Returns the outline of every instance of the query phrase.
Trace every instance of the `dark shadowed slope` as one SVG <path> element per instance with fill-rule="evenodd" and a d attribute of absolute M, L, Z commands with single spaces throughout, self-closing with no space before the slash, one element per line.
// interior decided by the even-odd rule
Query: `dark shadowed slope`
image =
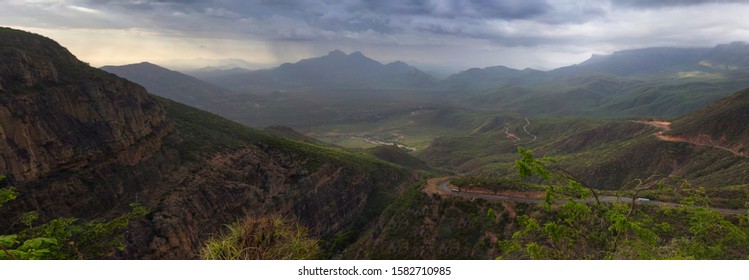
<path fill-rule="evenodd" d="M 143 87 L 109 73 L 88 66 L 52 40 L 26 32 L 3 28 L 0 32 L 0 170 L 17 188 L 19 197 L 3 206 L 0 227 L 12 233 L 20 230 L 19 215 L 36 210 L 42 223 L 57 217 L 78 217 L 89 220 L 128 211 L 130 202 L 140 202 L 151 211 L 147 216 L 133 224 L 127 234 L 127 248 L 115 256 L 126 258 L 186 259 L 195 258 L 204 241 L 223 230 L 225 225 L 245 217 L 277 214 L 294 218 L 307 227 L 315 238 L 333 235 L 341 230 L 367 225 L 362 215 L 375 215 L 383 208 L 372 206 L 370 194 L 395 193 L 401 184 L 415 179 L 410 171 L 371 157 L 313 145 L 271 135 L 182 104 L 150 95 Z"/>
<path fill-rule="evenodd" d="M 228 90 L 212 84 L 203 81 L 191 76 L 167 69 L 151 63 L 145 62 L 140 63 L 120 66 L 104 66 L 101 69 L 142 85 L 151 93 L 199 108 L 206 109 L 215 108 L 219 104 L 224 105 L 230 103 L 229 100 L 235 98 L 236 94 Z"/>

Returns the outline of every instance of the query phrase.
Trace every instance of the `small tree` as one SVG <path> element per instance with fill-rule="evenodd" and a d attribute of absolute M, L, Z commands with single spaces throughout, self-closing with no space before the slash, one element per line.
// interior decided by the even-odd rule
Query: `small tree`
<path fill-rule="evenodd" d="M 499 241 L 503 258 L 558 259 L 644 259 L 689 258 L 705 259 L 744 258 L 749 257 L 749 221 L 746 215 L 740 217 L 738 225 L 730 222 L 721 214 L 707 207 L 704 192 L 697 191 L 687 197 L 683 202 L 685 206 L 666 211 L 668 218 L 689 226 L 688 230 L 676 233 L 668 222 L 661 221 L 637 208 L 637 203 L 601 203 L 594 190 L 561 168 L 548 168 L 554 161 L 548 158 L 536 159 L 531 152 L 520 147 L 521 159 L 516 160 L 516 166 L 521 177 L 538 175 L 546 184 L 546 200 L 544 204 L 545 214 L 537 217 L 521 216 L 517 218 L 521 228 L 509 240 Z M 635 181 L 634 188 L 636 194 L 645 189 L 664 187 L 664 180 L 655 180 L 650 179 L 643 181 Z M 586 188 L 595 199 L 593 205 L 573 198 L 586 197 Z M 684 181 L 676 188 L 688 191 L 695 190 Z M 671 236 L 667 240 L 662 236 Z"/>
<path fill-rule="evenodd" d="M 93 259 L 111 257 L 116 250 L 124 250 L 125 244 L 123 229 L 127 227 L 130 222 L 146 215 L 148 211 L 138 204 L 129 204 L 133 208 L 129 212 L 109 220 L 96 220 L 85 222 L 76 218 L 57 218 L 40 225 L 32 226 L 40 218 L 36 211 L 28 212 L 21 215 L 20 222 L 29 228 L 13 234 L 0 236 L 0 259 L 32 260 L 37 259 Z M 0 206 L 16 198 L 17 194 L 14 187 L 10 186 L 0 189 Z M 0 176 L 0 183 L 5 184 L 6 176 Z"/>

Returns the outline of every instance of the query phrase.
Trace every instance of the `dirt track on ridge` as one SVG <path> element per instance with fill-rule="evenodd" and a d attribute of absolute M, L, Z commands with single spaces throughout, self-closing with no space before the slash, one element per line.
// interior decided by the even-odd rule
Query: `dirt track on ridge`
<path fill-rule="evenodd" d="M 687 138 L 664 135 L 667 132 L 671 130 L 670 126 L 671 122 L 653 120 L 649 121 L 634 121 L 637 123 L 653 126 L 659 130 L 653 134 L 657 138 L 662 141 L 675 142 L 681 142 L 690 144 L 698 146 L 705 146 L 719 149 L 727 151 L 732 153 L 737 156 L 749 158 L 749 155 L 745 154 L 729 148 L 718 145 L 713 144 L 694 141 Z"/>

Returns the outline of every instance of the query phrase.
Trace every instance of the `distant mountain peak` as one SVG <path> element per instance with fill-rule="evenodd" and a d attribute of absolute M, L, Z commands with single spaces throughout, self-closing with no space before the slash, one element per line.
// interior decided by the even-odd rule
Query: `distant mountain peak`
<path fill-rule="evenodd" d="M 347 56 L 345 55 L 347 54 L 342 51 L 338 49 L 336 49 L 334 50 L 329 52 L 328 55 L 329 56 Z"/>
<path fill-rule="evenodd" d="M 194 77 L 148 62 L 139 63 L 119 66 L 104 66 L 99 69 L 101 69 L 138 83 L 147 88 L 149 92 L 164 97 L 193 106 L 204 108 L 212 104 L 217 100 L 233 95 L 233 93 L 223 88 L 218 87 L 200 80 Z"/>
<path fill-rule="evenodd" d="M 150 62 L 144 61 L 143 62 L 135 63 L 127 65 L 116 66 L 112 65 L 107 65 L 100 68 L 108 72 L 107 68 L 108 69 L 112 69 L 114 68 L 127 66 L 134 70 L 139 70 L 156 71 L 154 70 L 172 72 L 172 70 L 166 68 L 156 64 Z"/>
<path fill-rule="evenodd" d="M 411 66 L 406 63 L 402 61 L 398 60 L 399 61 L 392 62 L 386 65 L 397 66 L 406 66 L 410 67 Z"/>
<path fill-rule="evenodd" d="M 734 41 L 728 44 L 721 44 L 717 46 L 723 46 L 727 45 L 728 46 L 744 46 L 748 45 L 747 42 L 741 41 Z"/>
<path fill-rule="evenodd" d="M 364 58 L 365 59 L 370 59 L 370 58 L 366 56 L 360 51 L 355 51 L 347 55 L 347 54 L 339 49 L 335 49 L 335 50 L 330 51 L 327 56 L 330 57 L 343 57 L 360 59 Z"/>
<path fill-rule="evenodd" d="M 111 70 L 116 69 L 126 69 L 130 72 L 141 72 L 145 71 L 151 74 L 157 72 L 161 73 L 170 72 L 174 72 L 171 70 L 163 67 L 150 62 L 146 61 L 142 62 L 124 65 L 119 66 L 111 65 L 106 65 L 101 67 L 100 69 L 111 73 Z M 118 75 L 122 73 L 120 73 L 113 73 Z"/>
<path fill-rule="evenodd" d="M 160 68 L 164 68 L 153 63 L 145 61 L 142 62 L 136 63 L 135 63 L 131 65 L 136 65 L 151 66 L 155 66 Z"/>
<path fill-rule="evenodd" d="M 717 45 L 713 50 L 715 52 L 723 51 L 736 52 L 746 52 L 748 48 L 749 50 L 749 45 L 745 42 L 739 41 L 735 41 L 730 43 Z"/>
<path fill-rule="evenodd" d="M 335 49 L 324 56 L 304 59 L 294 63 L 285 63 L 274 69 L 244 73 L 240 76 L 223 78 L 219 77 L 212 77 L 208 79 L 218 84 L 228 85 L 230 89 L 241 90 L 252 88 L 267 90 L 302 88 L 342 88 L 346 89 L 357 88 L 380 88 L 385 89 L 408 88 L 427 88 L 433 86 L 435 81 L 433 77 L 405 63 L 399 61 L 385 65 L 366 56 L 361 51 L 355 51 L 348 55 L 339 49 Z"/>

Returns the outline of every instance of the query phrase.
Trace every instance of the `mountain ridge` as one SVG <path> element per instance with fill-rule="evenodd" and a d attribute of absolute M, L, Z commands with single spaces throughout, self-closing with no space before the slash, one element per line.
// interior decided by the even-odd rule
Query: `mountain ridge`
<path fill-rule="evenodd" d="M 708 105 L 694 112 L 676 119 L 671 126 L 670 130 L 664 133 L 666 135 L 680 138 L 689 139 L 694 142 L 724 148 L 745 157 L 749 156 L 749 129 L 741 125 L 749 122 L 749 89 L 745 89 L 734 94 Z"/>
<path fill-rule="evenodd" d="M 738 67 L 744 68 L 749 67 L 749 44 L 742 41 L 737 41 L 725 44 L 721 44 L 711 47 L 656 47 L 619 50 L 607 55 L 594 54 L 588 59 L 579 63 L 544 71 L 527 68 L 520 70 L 501 65 L 490 66 L 481 68 L 471 68 L 455 73 L 449 76 L 464 75 L 470 73 L 478 73 L 483 71 L 506 74 L 519 71 L 524 72 L 533 71 L 533 72 L 553 74 L 552 76 L 565 75 L 571 75 L 583 73 L 604 73 L 622 75 L 632 74 L 632 69 L 640 68 L 650 72 L 666 70 L 670 67 L 679 66 L 689 66 L 691 70 L 699 69 L 728 70 Z M 323 61 L 334 59 L 344 60 L 348 58 L 372 64 L 383 64 L 366 56 L 360 51 L 355 51 L 348 55 L 339 49 L 335 49 L 322 56 L 302 59 L 294 63 L 289 62 L 280 64 L 279 66 L 255 71 L 272 71 L 281 67 L 291 67 L 295 65 L 316 64 Z M 619 64 L 621 69 L 612 70 L 612 63 Z M 411 66 L 400 61 L 396 61 L 388 64 L 396 63 Z M 504 72 L 496 71 L 499 69 L 509 70 Z M 440 80 L 441 82 L 450 77 Z"/>
<path fill-rule="evenodd" d="M 227 104 L 236 103 L 236 99 L 239 98 L 238 94 L 224 88 L 217 86 L 194 77 L 180 72 L 171 70 L 149 62 L 143 62 L 139 63 L 119 66 L 103 66 L 101 69 L 142 85 L 151 93 L 199 108 L 216 112 L 225 111 Z M 241 98 L 243 102 L 257 102 L 258 98 L 249 94 L 243 94 Z"/>
<path fill-rule="evenodd" d="M 297 218 L 317 238 L 334 235 L 343 229 L 353 234 L 366 225 L 364 216 L 377 214 L 383 206 L 372 203 L 383 195 L 392 196 L 404 185 L 420 177 L 407 169 L 368 156 L 291 140 L 253 129 L 177 102 L 151 95 L 141 86 L 79 61 L 57 43 L 40 35 L 8 29 L 0 29 L 0 62 L 12 61 L 13 68 L 0 68 L 0 80 L 3 86 L 0 95 L 0 168 L 16 188 L 18 197 L 4 205 L 0 226 L 10 232 L 22 231 L 26 226 L 17 223 L 20 215 L 35 210 L 41 223 L 60 217 L 78 217 L 87 221 L 128 212 L 128 203 L 137 202 L 151 210 L 147 216 L 130 224 L 125 236 L 126 244 L 124 251 L 112 250 L 112 258 L 145 259 L 195 259 L 204 241 L 223 230 L 224 226 L 244 217 L 277 214 Z"/>
<path fill-rule="evenodd" d="M 411 66 L 399 61 L 387 64 L 383 64 L 368 57 L 358 51 L 348 54 L 336 49 L 323 56 L 304 59 L 294 63 L 284 63 L 274 68 L 252 71 L 237 71 L 223 75 L 203 75 L 199 73 L 195 73 L 198 77 L 214 84 L 220 84 L 238 92 L 257 91 L 270 91 L 308 88 L 421 88 L 430 86 L 436 82 L 435 78 Z"/>

